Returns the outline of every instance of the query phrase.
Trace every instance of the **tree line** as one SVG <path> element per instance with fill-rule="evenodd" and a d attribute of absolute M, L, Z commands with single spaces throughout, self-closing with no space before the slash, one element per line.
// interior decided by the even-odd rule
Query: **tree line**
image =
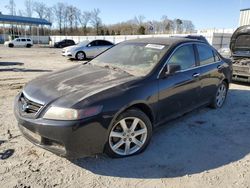
<path fill-rule="evenodd" d="M 40 1 L 30 0 L 24 0 L 24 10 L 18 9 L 17 11 L 16 5 L 14 0 L 9 0 L 9 3 L 4 7 L 9 11 L 8 14 L 21 16 L 34 17 L 45 19 L 52 23 L 51 33 L 55 35 L 125 35 L 148 34 L 160 34 L 183 33 L 189 33 L 194 32 L 195 27 L 191 20 L 175 19 L 170 19 L 164 15 L 162 17 L 159 21 L 154 20 L 150 21 L 146 21 L 146 18 L 142 15 L 136 16 L 129 20 L 122 22 L 114 24 L 104 24 L 100 16 L 101 11 L 97 8 L 89 11 L 81 10 L 77 7 L 66 3 L 58 2 L 52 6 L 48 6 L 44 3 Z"/>

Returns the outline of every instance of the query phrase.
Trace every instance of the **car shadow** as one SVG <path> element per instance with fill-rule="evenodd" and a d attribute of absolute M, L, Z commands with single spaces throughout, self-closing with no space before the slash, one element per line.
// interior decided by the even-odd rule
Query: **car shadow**
<path fill-rule="evenodd" d="M 0 62 L 0 66 L 16 66 L 16 65 L 20 66 L 24 65 L 24 63 L 18 62 Z"/>
<path fill-rule="evenodd" d="M 138 155 L 126 158 L 116 159 L 112 159 L 103 155 L 97 156 L 97 158 L 91 157 L 78 159 L 71 162 L 96 174 L 107 176 L 130 178 L 152 178 L 179 177 L 203 172 L 208 173 L 208 171 L 240 160 L 250 153 L 250 123 L 250 117 L 245 115 L 250 106 L 250 91 L 242 90 L 229 90 L 228 99 L 223 108 L 215 110 L 208 108 L 201 108 L 173 121 L 166 123 L 166 126 L 161 126 L 155 130 L 150 144 L 146 151 Z M 236 104 L 240 107 L 235 108 Z M 231 116 L 233 114 L 236 116 Z"/>
<path fill-rule="evenodd" d="M 0 69 L 0 72 L 52 72 L 52 70 L 37 69 L 33 69 L 19 68 L 7 68 L 3 69 Z"/>

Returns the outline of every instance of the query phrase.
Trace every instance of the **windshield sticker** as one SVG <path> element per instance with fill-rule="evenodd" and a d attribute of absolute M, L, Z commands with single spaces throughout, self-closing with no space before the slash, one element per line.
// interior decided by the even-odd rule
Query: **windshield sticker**
<path fill-rule="evenodd" d="M 165 46 L 164 45 L 152 44 L 148 44 L 144 47 L 149 48 L 162 50 Z"/>

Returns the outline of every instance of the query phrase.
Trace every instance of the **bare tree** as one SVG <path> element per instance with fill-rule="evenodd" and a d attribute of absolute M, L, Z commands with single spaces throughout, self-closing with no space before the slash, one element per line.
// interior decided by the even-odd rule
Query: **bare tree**
<path fill-rule="evenodd" d="M 46 13 L 47 8 L 46 4 L 45 4 L 42 2 L 34 2 L 34 10 L 37 14 L 39 18 L 43 19 L 46 18 L 46 15 L 47 11 Z"/>
<path fill-rule="evenodd" d="M 57 3 L 53 8 L 54 12 L 58 27 L 59 27 L 59 31 L 61 35 L 62 33 L 62 29 L 63 19 L 63 15 L 65 11 L 65 4 L 61 3 Z"/>
<path fill-rule="evenodd" d="M 136 15 L 134 19 L 135 23 L 139 26 L 142 26 L 143 24 L 144 19 L 145 21 L 145 16 L 141 15 L 137 16 Z"/>
<path fill-rule="evenodd" d="M 182 24 L 183 32 L 186 33 L 190 33 L 194 32 L 194 28 L 195 29 L 193 22 L 192 24 L 192 21 L 188 20 L 182 20 Z"/>
<path fill-rule="evenodd" d="M 169 18 L 165 15 L 162 16 L 163 32 L 166 33 L 173 33 L 174 29 L 174 24 L 172 20 L 168 19 Z"/>
<path fill-rule="evenodd" d="M 45 17 L 47 20 L 48 21 L 52 23 L 54 19 L 53 8 L 54 7 L 47 7 L 45 11 Z"/>
<path fill-rule="evenodd" d="M 82 26 L 84 34 L 85 36 L 87 33 L 87 26 L 90 21 L 91 17 L 91 12 L 85 11 L 83 11 L 81 15 L 79 17 L 79 21 Z"/>
<path fill-rule="evenodd" d="M 34 9 L 33 4 L 34 4 L 33 0 L 26 0 L 24 4 L 25 4 L 25 8 L 26 16 L 31 17 L 33 16 L 33 12 L 34 11 L 33 7 Z"/>
<path fill-rule="evenodd" d="M 97 36 L 99 33 L 99 32 L 101 25 L 102 21 L 101 23 L 101 18 L 99 17 L 100 11 L 99 9 L 94 9 L 91 13 L 91 17 L 90 21 L 94 28 L 95 28 Z"/>
<path fill-rule="evenodd" d="M 68 26 L 69 18 L 69 11 L 67 7 L 67 6 L 66 4 L 63 14 L 63 26 L 64 34 L 66 34 Z"/>
<path fill-rule="evenodd" d="M 14 0 L 9 0 L 9 4 L 4 7 L 9 10 L 9 14 L 12 15 L 16 15 L 16 5 Z"/>
<path fill-rule="evenodd" d="M 73 26 L 78 24 L 78 18 L 77 20 L 78 16 L 77 13 L 79 13 L 78 9 L 75 7 L 71 5 L 69 6 L 67 6 L 68 22 L 69 22 L 70 30 L 72 33 L 73 31 Z"/>
<path fill-rule="evenodd" d="M 181 19 L 174 19 L 174 22 L 173 20 L 175 27 L 175 32 L 178 33 L 182 33 L 183 29 L 182 26 L 183 23 Z"/>
<path fill-rule="evenodd" d="M 19 9 L 18 12 L 18 16 L 24 16 L 25 15 L 24 11 Z"/>

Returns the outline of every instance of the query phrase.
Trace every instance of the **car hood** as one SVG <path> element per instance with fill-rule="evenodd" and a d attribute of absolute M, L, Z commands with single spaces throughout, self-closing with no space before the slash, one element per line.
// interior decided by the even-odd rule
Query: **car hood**
<path fill-rule="evenodd" d="M 70 51 L 84 48 L 86 46 L 74 45 L 72 46 L 71 46 L 63 48 L 63 50 Z"/>
<path fill-rule="evenodd" d="M 93 95 L 103 91 L 122 84 L 131 81 L 137 78 L 121 71 L 95 66 L 87 64 L 88 65 L 80 65 L 76 66 L 60 71 L 42 76 L 35 79 L 28 83 L 24 88 L 23 92 L 26 97 L 29 98 L 35 102 L 45 105 L 49 104 L 53 102 L 53 105 L 67 107 L 71 107 L 81 101 Z"/>
<path fill-rule="evenodd" d="M 243 27 L 239 27 L 233 34 L 231 38 L 230 45 L 230 49 L 232 53 L 233 56 L 246 56 L 250 57 L 250 26 L 241 26 Z"/>
<path fill-rule="evenodd" d="M 73 50 L 79 47 L 75 45 L 71 46 L 69 46 L 62 49 L 68 51 Z"/>

